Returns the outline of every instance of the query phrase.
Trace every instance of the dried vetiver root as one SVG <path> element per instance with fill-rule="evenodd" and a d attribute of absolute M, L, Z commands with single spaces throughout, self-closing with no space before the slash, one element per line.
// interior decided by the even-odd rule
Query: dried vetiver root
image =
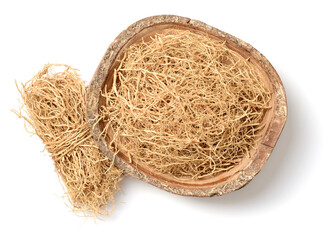
<path fill-rule="evenodd" d="M 250 157 L 250 151 L 256 147 L 256 142 L 264 125 L 263 120 L 265 113 L 270 107 L 271 94 L 262 81 L 262 76 L 249 61 L 237 52 L 230 49 L 224 42 L 199 34 L 184 30 L 170 29 L 157 34 L 149 40 L 144 39 L 127 47 L 118 67 L 114 71 L 113 82 L 112 86 L 108 86 L 101 92 L 105 102 L 99 110 L 99 120 L 104 123 L 102 134 L 109 138 L 111 150 L 117 154 L 121 152 L 136 164 L 142 164 L 159 173 L 168 174 L 177 178 L 201 179 L 227 171 L 237 165 L 244 157 Z"/>
<path fill-rule="evenodd" d="M 45 148 L 50 154 L 55 166 L 55 171 L 59 174 L 66 189 L 69 201 L 74 211 L 78 211 L 88 215 L 94 216 L 98 214 L 102 214 L 107 215 L 111 212 L 114 200 L 114 193 L 119 190 L 118 184 L 122 175 L 122 171 L 115 167 L 110 160 L 101 153 L 92 137 L 86 116 L 86 91 L 84 83 L 75 70 L 69 66 L 63 65 L 48 64 L 28 82 L 24 84 L 19 89 L 22 99 L 22 106 L 19 112 L 15 112 L 18 116 L 26 120 L 32 129 L 32 132 L 39 136 L 45 144 Z"/>

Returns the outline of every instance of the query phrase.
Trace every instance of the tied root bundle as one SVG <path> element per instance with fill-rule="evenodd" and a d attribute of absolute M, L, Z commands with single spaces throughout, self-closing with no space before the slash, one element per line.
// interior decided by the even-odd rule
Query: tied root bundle
<path fill-rule="evenodd" d="M 103 134 L 111 141 L 110 145 L 113 152 L 123 154 L 128 157 L 130 161 L 147 167 L 158 173 L 168 174 L 177 178 L 198 179 L 215 176 L 236 166 L 244 157 L 250 157 L 251 150 L 255 148 L 258 139 L 265 125 L 263 121 L 266 110 L 270 108 L 270 102 L 271 94 L 262 81 L 262 77 L 255 67 L 245 57 L 227 47 L 226 43 L 211 38 L 205 35 L 196 34 L 185 30 L 167 30 L 146 40 L 144 39 L 127 47 L 118 67 L 114 70 L 112 86 L 104 88 L 102 95 L 105 101 L 100 110 L 100 116 L 99 120 L 103 122 Z"/>
<path fill-rule="evenodd" d="M 114 194 L 118 189 L 118 183 L 122 175 L 122 171 L 115 167 L 110 160 L 101 153 L 92 137 L 86 117 L 86 90 L 83 82 L 74 69 L 66 65 L 53 65 L 47 64 L 40 72 L 24 85 L 20 91 L 23 102 L 23 109 L 27 112 L 23 116 L 22 111 L 15 113 L 20 117 L 25 119 L 33 129 L 33 133 L 37 134 L 45 144 L 45 148 L 50 154 L 54 163 L 56 172 L 59 174 L 66 188 L 68 198 L 74 210 L 93 215 L 100 214 L 108 215 L 111 211 L 107 205 L 114 202 Z M 60 68 L 64 71 L 57 72 L 53 72 L 56 68 Z"/>

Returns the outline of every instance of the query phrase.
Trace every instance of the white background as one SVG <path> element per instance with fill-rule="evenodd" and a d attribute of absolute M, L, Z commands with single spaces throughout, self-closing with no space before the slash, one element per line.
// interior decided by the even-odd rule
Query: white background
<path fill-rule="evenodd" d="M 0 95 L 1 113 L 0 218 L 0 239 L 207 239 L 327 239 L 326 228 L 327 203 L 326 192 L 326 179 L 327 159 L 326 154 L 327 84 L 327 18 L 325 1 L 190 1 L 165 0 L 159 1 L 124 0 L 116 1 L 0 1 Z M 116 207 L 114 213 L 103 221 L 95 221 L 76 216 L 64 203 L 61 197 L 64 193 L 47 153 L 42 153 L 43 145 L 36 136 L 32 137 L 24 131 L 23 121 L 10 112 L 10 108 L 17 108 L 19 96 L 14 83 L 15 78 L 18 82 L 26 82 L 47 63 L 65 63 L 79 69 L 82 78 L 89 82 L 107 47 L 118 34 L 132 23 L 142 18 L 160 14 L 174 14 L 200 20 L 240 38 L 252 45 L 265 55 L 277 70 L 284 84 L 287 93 L 289 112 L 287 124 L 273 153 L 263 169 L 247 187 L 222 197 L 208 198 L 193 198 L 174 195 L 132 178 L 123 179 L 117 201 L 123 202 Z"/>

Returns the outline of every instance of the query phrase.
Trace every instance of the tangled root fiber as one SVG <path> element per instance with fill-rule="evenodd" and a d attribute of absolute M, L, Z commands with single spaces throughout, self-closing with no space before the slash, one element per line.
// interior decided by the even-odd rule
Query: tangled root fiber
<path fill-rule="evenodd" d="M 196 180 L 214 176 L 227 171 L 240 163 L 243 158 L 250 157 L 251 150 L 255 148 L 264 126 L 263 119 L 267 110 L 270 106 L 271 93 L 265 85 L 259 72 L 248 59 L 228 47 L 226 43 L 203 35 L 184 30 L 170 29 L 155 35 L 148 40 L 144 39 L 127 47 L 118 67 L 114 69 L 112 86 L 107 85 L 101 94 L 106 101 L 99 110 L 100 120 L 104 123 L 103 134 L 110 139 L 112 151 L 124 154 L 132 162 L 143 165 L 160 174 L 168 174 L 176 178 Z"/>
<path fill-rule="evenodd" d="M 81 212 L 88 216 L 95 216 L 99 214 L 107 215 L 111 213 L 112 208 L 107 205 L 114 202 L 114 194 L 119 188 L 118 184 L 121 178 L 122 171 L 115 167 L 110 160 L 101 153 L 92 137 L 86 117 L 86 91 L 84 83 L 74 69 L 66 65 L 61 65 L 47 64 L 41 71 L 25 84 L 22 84 L 21 95 L 23 104 L 19 112 L 15 113 L 20 117 L 25 119 L 32 128 L 32 133 L 37 134 L 41 138 L 45 145 L 45 149 L 50 153 L 55 166 L 55 170 L 60 176 L 66 188 L 66 195 L 74 211 Z M 54 71 L 59 69 L 63 71 Z"/>

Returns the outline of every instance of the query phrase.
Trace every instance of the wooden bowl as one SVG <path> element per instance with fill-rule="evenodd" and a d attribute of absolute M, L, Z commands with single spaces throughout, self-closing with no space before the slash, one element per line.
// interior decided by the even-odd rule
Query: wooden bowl
<path fill-rule="evenodd" d="M 207 196 L 222 195 L 238 189 L 249 183 L 252 179 L 262 168 L 272 151 L 285 124 L 287 115 L 287 108 L 285 92 L 281 81 L 275 70 L 266 58 L 259 52 L 250 45 L 237 38 L 199 21 L 177 16 L 167 15 L 162 15 L 143 19 L 133 24 L 121 33 L 108 48 L 95 73 L 88 89 L 87 108 L 87 114 L 94 139 L 96 140 L 101 151 L 111 159 L 113 159 L 113 154 L 109 149 L 107 143 L 110 139 L 99 136 L 104 124 L 96 121 L 99 109 L 104 102 L 101 97 L 100 92 L 104 87 L 112 82 L 113 70 L 117 67 L 118 61 L 123 55 L 125 49 L 132 44 L 137 41 L 168 29 L 186 29 L 199 34 L 207 34 L 213 38 L 226 41 L 227 46 L 231 49 L 238 52 L 250 61 L 261 74 L 264 84 L 269 88 L 272 93 L 271 104 L 272 108 L 266 112 L 264 119 L 266 126 L 262 131 L 263 135 L 258 141 L 258 146 L 250 154 L 251 157 L 242 159 L 241 163 L 230 170 L 219 175 L 200 180 L 184 179 L 178 179 L 166 174 L 161 174 L 155 173 L 148 167 L 139 163 L 134 162 L 130 163 L 125 155 L 119 154 L 115 159 L 115 165 L 123 170 L 130 175 L 160 188 L 176 194 L 191 196 Z"/>

